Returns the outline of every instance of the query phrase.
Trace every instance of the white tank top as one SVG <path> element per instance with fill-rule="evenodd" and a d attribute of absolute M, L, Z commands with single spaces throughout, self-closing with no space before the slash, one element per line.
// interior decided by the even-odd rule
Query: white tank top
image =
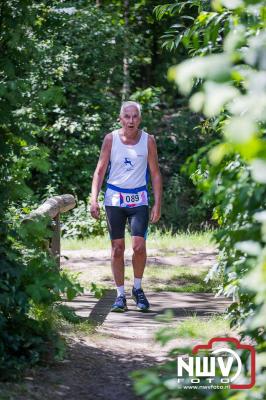
<path fill-rule="evenodd" d="M 148 178 L 148 133 L 142 130 L 140 140 L 134 145 L 129 145 L 122 143 L 119 134 L 119 129 L 112 132 L 113 138 L 109 166 L 109 174 L 107 180 L 107 187 L 104 204 L 108 205 L 124 207 L 134 207 L 142 205 L 148 205 L 148 196 L 146 187 Z"/>

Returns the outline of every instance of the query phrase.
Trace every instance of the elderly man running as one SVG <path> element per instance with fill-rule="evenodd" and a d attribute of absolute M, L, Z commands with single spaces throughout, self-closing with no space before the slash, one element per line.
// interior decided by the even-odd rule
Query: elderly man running
<path fill-rule="evenodd" d="M 129 101 L 122 104 L 119 117 L 122 128 L 107 134 L 104 139 L 98 163 L 93 176 L 91 199 L 91 215 L 97 219 L 100 211 L 97 200 L 108 165 L 109 171 L 104 202 L 112 248 L 111 264 L 113 275 L 117 290 L 117 297 L 111 309 L 113 311 L 122 312 L 127 310 L 127 305 L 124 286 L 124 261 L 125 239 L 125 226 L 128 219 L 132 238 L 133 255 L 132 259 L 134 274 L 134 284 L 132 290 L 132 295 L 139 311 L 148 311 L 149 303 L 142 288 L 141 284 L 146 262 L 146 238 L 149 220 L 148 196 L 147 187 L 148 176 L 150 171 L 154 195 L 154 205 L 151 210 L 150 222 L 155 223 L 160 219 L 161 209 L 162 185 L 161 176 L 159 168 L 156 143 L 154 137 L 143 130 L 139 129 L 141 118 L 141 105 L 136 102 Z"/>

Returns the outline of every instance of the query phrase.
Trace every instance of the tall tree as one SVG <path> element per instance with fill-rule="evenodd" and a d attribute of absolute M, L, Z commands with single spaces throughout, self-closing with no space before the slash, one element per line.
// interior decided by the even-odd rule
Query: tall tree
<path fill-rule="evenodd" d="M 130 1 L 128 0 L 124 0 L 124 22 L 125 26 L 124 41 L 124 45 L 123 66 L 123 79 L 122 96 L 122 100 L 128 99 L 128 98 L 130 91 L 130 79 L 129 58 L 129 47 L 130 39 L 129 34 L 130 36 L 129 29 L 129 21 L 130 5 Z"/>

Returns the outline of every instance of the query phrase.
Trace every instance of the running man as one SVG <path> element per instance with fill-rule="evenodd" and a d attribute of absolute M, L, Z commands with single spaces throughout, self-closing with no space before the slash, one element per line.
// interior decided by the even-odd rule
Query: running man
<path fill-rule="evenodd" d="M 148 311 L 149 303 L 142 288 L 142 279 L 146 263 L 146 238 L 149 220 L 148 196 L 147 187 L 148 176 L 150 172 L 154 196 L 154 205 L 151 210 L 150 217 L 150 223 L 156 223 L 160 218 L 161 212 L 162 182 L 159 168 L 156 143 L 154 137 L 143 130 L 139 129 L 141 118 L 141 105 L 136 102 L 129 101 L 122 104 L 119 118 L 122 128 L 107 134 L 103 142 L 99 159 L 93 177 L 91 196 L 91 216 L 98 219 L 100 214 L 99 205 L 97 201 L 107 168 L 109 168 L 104 202 L 109 233 L 112 247 L 111 264 L 113 275 L 117 290 L 117 297 L 110 311 L 122 312 L 127 310 L 127 305 L 124 284 L 124 261 L 125 239 L 125 228 L 127 220 L 131 230 L 133 254 L 132 261 L 134 273 L 134 284 L 132 290 L 132 295 L 139 311 Z"/>

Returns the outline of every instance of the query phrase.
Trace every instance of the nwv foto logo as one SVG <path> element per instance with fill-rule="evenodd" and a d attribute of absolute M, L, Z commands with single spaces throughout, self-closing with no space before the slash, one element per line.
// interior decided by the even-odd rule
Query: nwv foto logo
<path fill-rule="evenodd" d="M 177 356 L 177 371 L 178 383 L 184 383 L 203 384 L 200 378 L 204 378 L 207 383 L 213 383 L 230 384 L 230 388 L 235 389 L 251 389 L 255 384 L 255 350 L 253 346 L 240 343 L 236 338 L 214 338 L 209 341 L 207 345 L 198 345 L 193 348 L 192 352 L 195 356 L 186 357 L 182 356 Z M 234 344 L 234 349 L 225 346 L 214 349 L 213 346 L 222 344 Z M 200 351 L 205 351 L 205 355 L 199 355 Z M 247 365 L 249 369 L 248 373 L 244 372 Z"/>

